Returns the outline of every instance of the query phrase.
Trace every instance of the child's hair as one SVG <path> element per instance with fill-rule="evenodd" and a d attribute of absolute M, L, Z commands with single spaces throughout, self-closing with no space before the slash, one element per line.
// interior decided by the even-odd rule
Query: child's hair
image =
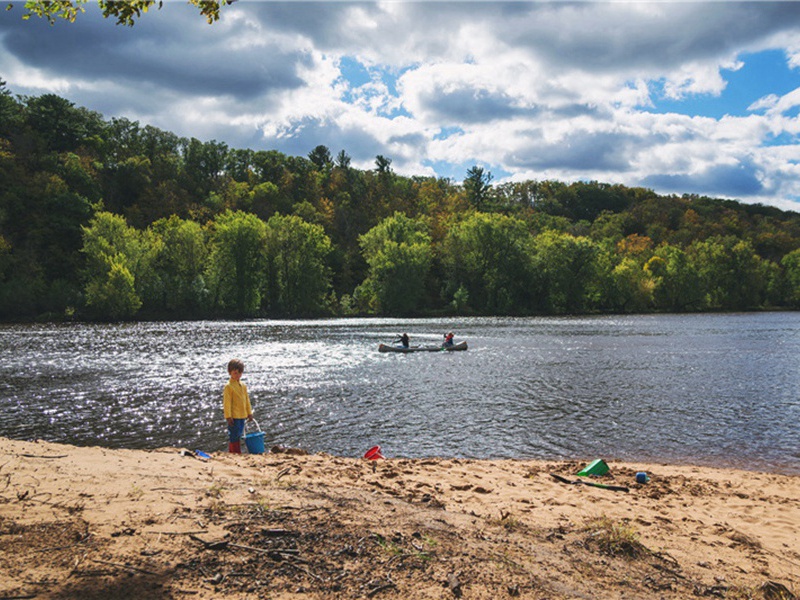
<path fill-rule="evenodd" d="M 227 369 L 230 374 L 233 370 L 243 372 L 244 370 L 244 364 L 242 360 L 235 358 L 229 361 Z"/>

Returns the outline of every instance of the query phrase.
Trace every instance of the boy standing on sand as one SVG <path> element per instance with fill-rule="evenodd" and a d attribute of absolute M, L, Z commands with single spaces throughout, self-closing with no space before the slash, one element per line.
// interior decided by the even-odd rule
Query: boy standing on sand
<path fill-rule="evenodd" d="M 229 444 L 229 453 L 241 454 L 241 438 L 243 434 L 246 419 L 252 422 L 253 418 L 251 405 L 246 385 L 240 382 L 244 367 L 243 361 L 237 359 L 231 359 L 228 364 L 228 371 L 230 378 L 224 389 L 223 396 L 223 402 L 224 416 L 228 424 Z"/>

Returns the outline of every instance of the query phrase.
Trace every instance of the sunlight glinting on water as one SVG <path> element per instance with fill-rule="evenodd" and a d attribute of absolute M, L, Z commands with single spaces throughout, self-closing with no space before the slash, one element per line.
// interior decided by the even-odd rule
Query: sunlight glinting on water
<path fill-rule="evenodd" d="M 800 375 L 800 319 L 797 313 L 771 313 L 755 315 L 709 315 L 565 318 L 353 319 L 339 320 L 0 326 L 0 435 L 122 447 L 188 446 L 214 451 L 225 448 L 225 425 L 221 412 L 221 396 L 229 358 L 242 357 L 255 413 L 268 442 L 357 457 L 373 444 L 381 444 L 387 456 L 441 456 L 537 458 L 582 457 L 676 460 L 791 470 L 797 463 Z M 409 332 L 413 344 L 438 345 L 447 329 L 470 343 L 467 353 L 378 354 L 378 343 L 391 343 L 400 332 Z"/>

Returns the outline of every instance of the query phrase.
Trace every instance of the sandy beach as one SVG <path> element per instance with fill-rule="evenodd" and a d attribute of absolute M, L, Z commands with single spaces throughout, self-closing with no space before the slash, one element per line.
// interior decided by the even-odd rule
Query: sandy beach
<path fill-rule="evenodd" d="M 796 598 L 800 589 L 800 477 L 704 467 L 621 463 L 605 457 L 611 473 L 598 479 L 575 476 L 588 460 L 556 462 L 521 460 L 402 459 L 368 460 L 294 451 L 235 456 L 217 453 L 205 460 L 184 449 L 116 450 L 0 439 L 0 598 L 220 598 L 320 599 L 335 598 L 550 598 Z M 627 492 L 555 480 L 551 472 L 575 480 L 627 487 Z M 639 485 L 634 476 L 646 470 L 651 481 Z"/>

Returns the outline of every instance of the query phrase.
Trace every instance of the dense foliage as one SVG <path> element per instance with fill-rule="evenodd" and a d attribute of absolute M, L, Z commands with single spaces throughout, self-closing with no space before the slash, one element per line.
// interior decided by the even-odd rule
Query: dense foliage
<path fill-rule="evenodd" d="M 52 24 L 59 20 L 74 22 L 80 13 L 84 13 L 87 0 L 24 0 L 22 19 L 29 19 L 34 16 L 46 19 Z M 160 9 L 163 4 L 163 0 L 97 0 L 103 18 L 115 18 L 118 25 L 133 26 L 142 15 L 154 7 Z M 232 3 L 236 0 L 187 0 L 189 4 L 195 5 L 206 19 L 209 24 L 219 20 L 221 6 Z M 7 11 L 15 8 L 12 2 L 5 7 Z"/>
<path fill-rule="evenodd" d="M 800 307 L 800 213 L 698 196 L 659 196 L 650 190 L 593 182 L 530 181 L 492 185 L 492 175 L 479 166 L 469 169 L 463 182 L 431 177 L 403 177 L 392 171 L 390 158 L 377 156 L 374 170 L 356 170 L 344 149 L 334 157 L 325 145 L 312 149 L 306 158 L 276 152 L 229 148 L 225 143 L 190 139 L 124 119 L 106 119 L 53 94 L 20 99 L 0 85 L 0 319 L 80 317 L 101 319 L 380 314 L 556 314 L 594 312 L 741 310 Z"/>

